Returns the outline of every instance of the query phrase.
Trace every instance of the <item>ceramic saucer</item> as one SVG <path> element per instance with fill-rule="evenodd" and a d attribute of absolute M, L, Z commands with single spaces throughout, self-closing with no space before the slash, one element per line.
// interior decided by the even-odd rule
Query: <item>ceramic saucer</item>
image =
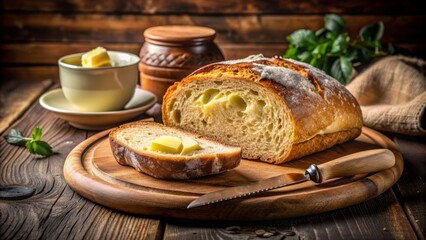
<path fill-rule="evenodd" d="M 131 100 L 126 105 L 123 110 L 103 112 L 82 112 L 77 110 L 77 108 L 70 104 L 66 99 L 63 93 L 62 89 L 55 89 L 45 93 L 39 98 L 39 102 L 42 107 L 56 114 L 60 118 L 68 121 L 70 125 L 77 128 L 87 130 L 101 130 L 113 127 L 117 125 L 133 118 L 143 113 L 152 107 L 156 103 L 157 99 L 153 93 L 137 88 Z"/>

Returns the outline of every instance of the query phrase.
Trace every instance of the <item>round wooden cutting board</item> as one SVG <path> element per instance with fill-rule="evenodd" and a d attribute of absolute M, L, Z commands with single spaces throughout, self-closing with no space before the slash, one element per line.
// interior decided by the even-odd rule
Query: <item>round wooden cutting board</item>
<path fill-rule="evenodd" d="M 119 165 L 112 155 L 108 138 L 109 130 L 101 132 L 84 141 L 71 151 L 65 162 L 64 169 L 65 179 L 69 186 L 84 197 L 101 205 L 131 213 L 137 214 L 187 219 L 210 220 L 263 220 L 276 219 L 315 214 L 357 204 L 377 196 L 392 186 L 400 178 L 403 168 L 403 161 L 400 153 L 393 142 L 383 135 L 371 129 L 363 128 L 361 136 L 352 141 L 312 155 L 280 165 L 274 165 L 255 161 L 243 160 L 237 168 L 222 174 L 197 179 L 177 181 L 160 180 L 138 172 L 131 167 Z M 376 148 L 386 148 L 392 150 L 396 158 L 396 164 L 392 168 L 372 174 L 358 175 L 349 178 L 333 179 L 321 184 L 317 184 L 310 181 L 280 189 L 273 190 L 249 197 L 227 201 L 191 209 L 187 209 L 187 205 L 192 201 L 203 194 L 232 186 L 247 184 L 251 182 L 290 172 L 303 173 L 311 163 L 320 164 L 348 154 Z"/>

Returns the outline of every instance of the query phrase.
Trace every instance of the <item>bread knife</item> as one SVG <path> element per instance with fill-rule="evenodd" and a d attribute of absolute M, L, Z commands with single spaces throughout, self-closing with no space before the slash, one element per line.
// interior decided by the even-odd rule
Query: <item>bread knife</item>
<path fill-rule="evenodd" d="M 395 165 L 395 157 L 391 150 L 385 149 L 375 149 L 373 150 L 368 150 L 344 156 L 319 165 L 312 164 L 306 169 L 305 173 L 291 173 L 280 175 L 255 182 L 250 184 L 232 187 L 217 191 L 208 193 L 196 199 L 189 204 L 186 208 L 193 208 L 247 196 L 300 183 L 310 180 L 316 183 L 320 183 L 333 178 L 353 176 L 354 175 L 375 172 L 387 169 Z"/>

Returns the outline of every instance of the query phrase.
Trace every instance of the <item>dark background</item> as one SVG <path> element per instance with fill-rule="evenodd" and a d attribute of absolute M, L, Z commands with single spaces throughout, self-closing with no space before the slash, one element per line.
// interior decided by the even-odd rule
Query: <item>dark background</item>
<path fill-rule="evenodd" d="M 197 0 L 111 0 L 107 1 L 103 0 L 3 0 L 1 8 L 1 79 L 6 81 L 15 80 L 40 80 L 47 79 L 58 80 L 57 59 L 67 54 L 87 51 L 99 45 L 111 50 L 127 51 L 138 54 L 144 40 L 143 33 L 146 28 L 157 25 L 176 24 L 200 25 L 214 28 L 217 32 L 216 41 L 227 59 L 241 58 L 251 54 L 262 53 L 267 56 L 283 55 L 287 47 L 286 36 L 298 29 L 305 28 L 316 30 L 322 27 L 324 14 L 331 13 L 339 14 L 346 22 L 347 30 L 353 40 L 363 25 L 384 21 L 385 29 L 383 43 L 390 43 L 410 51 L 417 56 L 426 57 L 426 36 L 425 32 L 426 12 L 417 1 L 403 0 L 374 0 L 338 1 L 316 0 L 306 1 L 290 0 L 286 1 L 222 0 L 201 1 Z"/>

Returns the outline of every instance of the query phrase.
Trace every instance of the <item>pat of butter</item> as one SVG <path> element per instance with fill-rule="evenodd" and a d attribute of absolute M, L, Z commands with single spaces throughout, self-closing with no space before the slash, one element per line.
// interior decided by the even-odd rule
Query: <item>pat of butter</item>
<path fill-rule="evenodd" d="M 105 48 L 101 47 L 98 47 L 82 55 L 82 66 L 85 67 L 92 67 L 111 66 L 111 63 L 110 58 Z"/>
<path fill-rule="evenodd" d="M 187 137 L 182 137 L 182 140 L 183 148 L 181 152 L 182 155 L 189 154 L 196 150 L 200 149 L 198 142 L 191 138 Z"/>
<path fill-rule="evenodd" d="M 179 137 L 169 136 L 161 136 L 152 141 L 151 143 L 150 150 L 153 151 L 169 153 L 173 154 L 177 154 L 181 153 L 183 147 L 182 142 L 182 141 Z"/>

